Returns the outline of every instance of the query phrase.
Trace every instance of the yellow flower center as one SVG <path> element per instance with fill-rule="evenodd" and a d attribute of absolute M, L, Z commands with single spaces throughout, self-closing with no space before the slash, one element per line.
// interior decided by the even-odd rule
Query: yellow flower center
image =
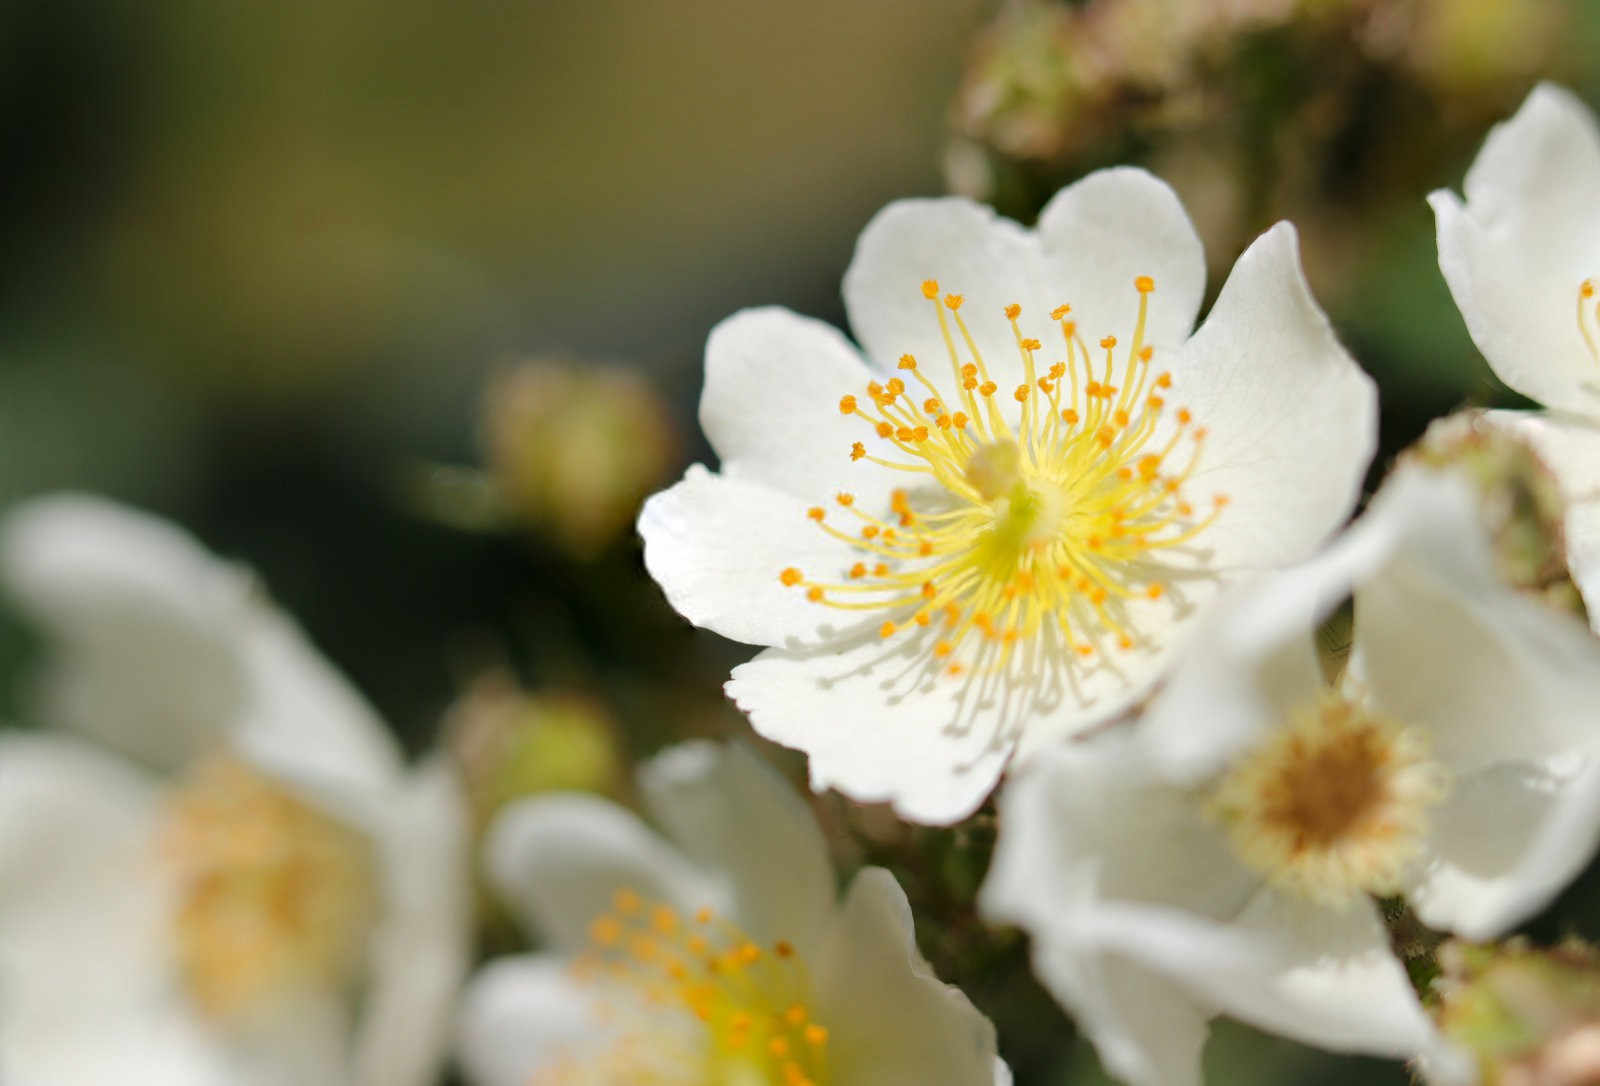
<path fill-rule="evenodd" d="M 172 929 L 181 973 L 193 1002 L 216 1018 L 233 1018 L 310 990 L 347 986 L 357 979 L 376 903 L 371 850 L 366 839 L 299 800 L 273 781 L 237 761 L 221 758 L 199 763 L 186 772 L 171 795 L 160 844 L 176 876 L 177 898 Z"/>
<path fill-rule="evenodd" d="M 1576 316 L 1578 327 L 1591 357 L 1595 362 L 1600 363 L 1600 302 L 1596 302 L 1596 285 L 1594 279 L 1586 279 L 1580 284 L 1577 294 Z"/>
<path fill-rule="evenodd" d="M 1342 905 L 1362 894 L 1388 895 L 1401 891 L 1407 870 L 1423 850 L 1429 810 L 1445 797 L 1445 770 L 1430 760 L 1421 734 L 1367 713 L 1343 698 L 1330 695 L 1300 711 L 1288 724 L 1229 770 L 1211 796 L 1210 811 L 1226 826 L 1239 857 L 1280 886 L 1325 904 Z"/>
<path fill-rule="evenodd" d="M 575 975 L 594 986 L 601 1019 L 615 1026 L 605 1045 L 564 1053 L 534 1073 L 529 1086 L 571 1086 L 592 1083 L 682 1084 L 696 1086 L 826 1086 L 828 1030 L 810 1013 L 811 983 L 803 963 L 790 943 L 760 946 L 732 924 L 703 909 L 686 918 L 668 905 L 647 902 L 630 889 L 617 892 L 612 909 L 590 923 L 590 949 L 573 964 Z"/>
<path fill-rule="evenodd" d="M 838 577 L 813 577 L 791 566 L 778 577 L 820 605 L 850 611 L 882 612 L 881 637 L 933 625 L 929 655 L 947 674 L 1004 669 L 1016 648 L 1046 634 L 1068 660 L 1088 660 L 1144 643 L 1131 605 L 1160 598 L 1197 563 L 1183 549 L 1220 514 L 1227 496 L 1216 494 L 1207 513 L 1198 513 L 1183 491 L 1198 464 L 1206 433 L 1183 407 L 1168 413 L 1171 374 L 1156 371 L 1144 331 L 1154 281 L 1143 275 L 1133 283 L 1139 299 L 1137 323 L 1119 361 L 1118 337 L 1102 337 L 1098 356 L 1080 336 L 1068 304 L 1050 314 L 1062 340 L 1059 359 L 1043 365 L 1044 345 L 1021 331 L 1019 304 L 1004 308 L 1026 380 L 1013 389 L 1000 390 L 961 314 L 962 295 L 941 295 L 935 280 L 922 284 L 944 339 L 955 393 L 943 392 L 911 354 L 899 359 L 900 377 L 867 385 L 864 398 L 845 394 L 838 410 L 861 420 L 867 432 L 850 457 L 921 479 L 917 486 L 894 490 L 888 511 L 864 509 L 848 491 L 834 498 L 846 524 L 836 525 L 821 505 L 807 512 L 821 530 L 857 548 L 862 558 Z"/>

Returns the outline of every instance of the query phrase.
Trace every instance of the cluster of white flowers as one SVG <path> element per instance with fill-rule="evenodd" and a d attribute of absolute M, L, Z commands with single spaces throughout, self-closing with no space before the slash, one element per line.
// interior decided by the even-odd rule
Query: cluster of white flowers
<path fill-rule="evenodd" d="M 734 670 L 726 690 L 762 736 L 806 752 L 812 784 L 934 826 L 965 820 L 999 788 L 999 841 L 977 905 L 986 919 L 1027 930 L 1036 975 L 1093 1041 L 1111 1074 L 1141 1086 L 1196 1084 L 1209 1020 L 1220 1013 L 1326 1049 L 1411 1059 L 1436 1083 L 1471 1082 L 1473 1063 L 1441 1036 L 1395 952 L 1378 901 L 1397 899 L 1432 930 L 1492 940 L 1539 912 L 1588 861 L 1600 842 L 1600 639 L 1578 619 L 1504 582 L 1483 526 L 1480 492 L 1457 472 L 1404 461 L 1350 526 L 1376 446 L 1377 394 L 1309 294 L 1291 225 L 1273 226 L 1241 256 L 1200 328 L 1205 262 L 1195 230 L 1171 190 L 1146 172 L 1114 168 L 1061 191 L 1029 232 L 962 198 L 896 202 L 867 225 L 843 286 L 859 350 L 832 328 L 777 308 L 737 313 L 710 335 L 700 420 L 721 461 L 648 500 L 639 519 L 648 569 L 684 617 L 763 651 Z M 914 1086 L 1010 1083 L 991 1024 L 918 953 L 909 902 L 891 874 L 868 866 L 840 894 L 826 839 L 803 800 L 750 749 L 696 741 L 667 750 L 640 769 L 637 792 L 654 824 L 600 796 L 564 792 L 519 800 L 497 814 L 482 846 L 488 885 L 545 949 L 493 961 L 468 980 L 474 907 L 466 808 L 457 771 L 442 754 L 409 769 L 386 728 L 250 578 L 168 525 L 88 497 L 51 497 L 16 508 L 0 529 L 0 578 L 51 646 L 30 707 L 49 726 L 0 735 L 0 1082 L 424 1086 L 450 1053 L 478 1086 Z M 1548 410 L 1489 413 L 1485 423 L 1530 444 L 1560 481 L 1568 566 L 1592 617 L 1600 618 L 1600 129 L 1573 96 L 1546 85 L 1490 137 L 1458 197 L 1435 193 L 1440 264 L 1472 336 L 1500 377 Z M 1349 600 L 1355 617 L 1348 661 L 1319 656 L 1315 632 Z"/>

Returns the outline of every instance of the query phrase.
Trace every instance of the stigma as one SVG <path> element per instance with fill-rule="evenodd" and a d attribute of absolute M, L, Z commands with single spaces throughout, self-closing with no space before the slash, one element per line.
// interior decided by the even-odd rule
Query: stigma
<path fill-rule="evenodd" d="M 1044 340 L 1024 332 L 1022 306 L 1013 303 L 991 317 L 1008 321 L 1023 380 L 1013 388 L 1000 388 L 963 315 L 964 298 L 929 280 L 921 285 L 948 356 L 932 366 L 908 353 L 899 359 L 896 376 L 841 397 L 837 410 L 861 422 L 863 437 L 849 448 L 850 462 L 904 476 L 907 484 L 892 491 L 888 509 L 865 508 L 847 488 L 806 512 L 815 527 L 855 549 L 855 563 L 840 570 L 781 569 L 778 579 L 821 607 L 867 614 L 881 639 L 915 634 L 930 670 L 953 676 L 1005 672 L 1018 653 L 1036 662 L 1039 646 L 1073 670 L 1133 650 L 1159 648 L 1138 617 L 1142 606 L 1167 598 L 1176 576 L 1192 574 L 1197 553 L 1189 547 L 1222 513 L 1228 496 L 1211 494 L 1198 509 L 1189 492 L 1208 436 L 1186 407 L 1169 405 L 1173 377 L 1159 368 L 1144 335 L 1155 281 L 1139 275 L 1137 319 L 1125 340 L 1108 333 L 1089 346 L 1068 303 L 1051 310 Z"/>
<path fill-rule="evenodd" d="M 797 950 L 789 942 L 758 943 L 732 923 L 706 908 L 687 914 L 623 888 L 616 892 L 610 909 L 590 922 L 588 949 L 572 963 L 575 978 L 594 987 L 603 1016 L 616 1026 L 608 1046 L 564 1054 L 532 1075 L 533 1086 L 624 1081 L 725 1086 L 827 1086 L 829 1030 L 811 1013 L 811 979 Z"/>
<path fill-rule="evenodd" d="M 1431 759 L 1421 733 L 1370 713 L 1332 693 L 1300 710 L 1278 731 L 1226 773 L 1209 799 L 1209 811 L 1225 828 L 1240 859 L 1281 888 L 1326 905 L 1343 906 L 1366 894 L 1382 896 L 1398 893 L 1424 846 L 1430 810 L 1445 797 L 1447 780 L 1444 769 Z"/>
<path fill-rule="evenodd" d="M 233 1020 L 317 992 L 352 988 L 359 974 L 376 905 L 374 861 L 369 840 L 305 803 L 270 778 L 233 759 L 221 758 L 200 762 L 186 771 L 169 799 L 160 845 L 177 887 L 172 932 L 180 973 L 192 1003 L 215 1020 Z"/>

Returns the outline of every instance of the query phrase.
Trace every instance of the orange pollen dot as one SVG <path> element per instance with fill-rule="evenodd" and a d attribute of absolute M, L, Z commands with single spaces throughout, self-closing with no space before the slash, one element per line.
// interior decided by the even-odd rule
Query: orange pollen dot
<path fill-rule="evenodd" d="M 713 911 L 708 907 L 700 907 L 694 915 L 695 923 L 702 925 L 709 924 L 713 917 Z"/>
<path fill-rule="evenodd" d="M 848 492 L 841 492 L 835 496 L 839 505 L 847 507 L 852 505 L 854 501 L 854 495 Z"/>
<path fill-rule="evenodd" d="M 967 378 L 975 377 L 977 373 L 977 365 L 969 363 L 962 366 L 960 370 L 962 377 Z"/>
<path fill-rule="evenodd" d="M 1118 636 L 1118 647 L 1124 651 L 1132 649 L 1134 645 L 1132 638 L 1126 634 L 1123 634 Z"/>
<path fill-rule="evenodd" d="M 787 959 L 792 957 L 795 953 L 794 948 L 787 940 L 779 940 L 774 946 L 774 953 L 780 958 Z"/>
<path fill-rule="evenodd" d="M 1099 444 L 1104 448 L 1108 448 L 1114 443 L 1115 437 L 1114 431 L 1109 427 L 1101 427 L 1097 434 L 1096 439 Z"/>
<path fill-rule="evenodd" d="M 924 627 L 928 626 L 931 620 L 929 613 L 925 611 L 920 611 L 915 614 L 914 619 L 915 623 L 919 626 Z"/>
<path fill-rule="evenodd" d="M 1127 411 L 1118 409 L 1113 416 L 1113 420 L 1116 426 L 1120 427 L 1124 427 L 1128 426 L 1130 419 Z"/>
<path fill-rule="evenodd" d="M 952 425 L 957 429 L 963 429 L 969 424 L 969 417 L 963 412 L 957 411 L 952 418 Z"/>
<path fill-rule="evenodd" d="M 1062 326 L 1064 334 L 1069 337 L 1076 334 L 1076 322 L 1072 321 L 1064 322 Z"/>
<path fill-rule="evenodd" d="M 951 643 L 947 641 L 940 641 L 935 644 L 933 651 L 936 657 L 944 658 L 949 656 L 953 651 L 953 647 Z"/>
<path fill-rule="evenodd" d="M 891 621 L 885 621 L 881 626 L 879 630 L 880 638 L 887 638 L 891 636 L 895 633 L 897 628 L 895 623 Z"/>
<path fill-rule="evenodd" d="M 793 586 L 801 582 L 803 576 L 800 570 L 794 567 L 789 567 L 780 572 L 780 582 L 786 586 Z"/>
<path fill-rule="evenodd" d="M 863 538 L 868 539 L 874 538 L 878 535 L 879 531 L 878 527 L 874 525 L 867 525 L 862 529 L 862 533 Z"/>
<path fill-rule="evenodd" d="M 1147 405 L 1150 409 L 1158 411 L 1164 407 L 1164 399 L 1155 395 L 1151 395 L 1147 400 Z"/>
<path fill-rule="evenodd" d="M 1030 386 L 1024 384 L 1018 386 L 1014 393 L 1015 399 L 1019 402 L 1024 402 L 1028 398 L 1030 391 Z"/>
<path fill-rule="evenodd" d="M 1065 374 L 1066 368 L 1066 363 L 1058 362 L 1051 366 L 1048 374 L 1051 379 L 1056 380 L 1060 379 Z"/>
<path fill-rule="evenodd" d="M 1064 317 L 1072 310 L 1070 304 L 1062 304 L 1053 309 L 1050 314 L 1052 320 L 1060 321 Z"/>
<path fill-rule="evenodd" d="M 864 444 L 860 442 L 856 442 L 852 444 L 850 456 L 852 461 L 858 461 L 866 456 L 866 450 Z"/>
<path fill-rule="evenodd" d="M 1013 320 L 1020 316 L 1021 308 L 1019 304 L 1015 303 L 1011 303 L 1005 306 L 1004 311 L 1005 315 L 1008 319 Z"/>
<path fill-rule="evenodd" d="M 1159 583 L 1152 583 L 1146 587 L 1146 594 L 1149 599 L 1154 600 L 1161 598 L 1164 592 L 1164 587 Z"/>
<path fill-rule="evenodd" d="M 927 440 L 929 436 L 928 427 L 919 425 L 913 429 L 913 438 L 918 442 Z"/>
<path fill-rule="evenodd" d="M 1086 387 L 1086 395 L 1092 398 L 1100 395 L 1103 386 L 1098 381 L 1089 381 Z"/>
<path fill-rule="evenodd" d="M 951 426 L 951 418 L 947 415 L 941 414 L 935 421 L 937 426 L 941 429 L 948 430 Z"/>
<path fill-rule="evenodd" d="M 897 396 L 904 392 L 905 388 L 904 382 L 898 378 L 891 378 L 887 385 L 887 391 L 893 395 Z"/>
<path fill-rule="evenodd" d="M 979 393 L 986 397 L 993 395 L 997 390 L 997 384 L 992 381 L 985 381 L 979 388 Z"/>
<path fill-rule="evenodd" d="M 1229 504 L 1230 499 L 1228 495 L 1224 493 L 1219 493 L 1213 497 L 1214 505 L 1218 508 L 1222 508 Z"/>
<path fill-rule="evenodd" d="M 1148 362 L 1153 358 L 1153 348 L 1149 346 L 1144 346 L 1139 352 L 1138 356 L 1141 361 Z"/>
<path fill-rule="evenodd" d="M 946 670 L 946 674 L 952 677 L 958 677 L 964 673 L 964 668 L 958 663 L 951 663 Z"/>
<path fill-rule="evenodd" d="M 1118 478 L 1126 481 L 1132 479 L 1133 475 L 1132 469 L 1125 466 L 1119 468 L 1117 472 Z"/>
<path fill-rule="evenodd" d="M 930 415 L 936 415 L 942 412 L 942 404 L 940 400 L 936 398 L 931 397 L 923 402 L 923 410 Z"/>
<path fill-rule="evenodd" d="M 1093 655 L 1093 647 L 1088 644 L 1080 644 L 1076 646 L 1076 650 L 1079 656 L 1087 658 Z"/>
<path fill-rule="evenodd" d="M 1068 408 L 1061 411 L 1061 417 L 1063 421 L 1070 425 L 1078 422 L 1079 417 L 1077 412 L 1073 409 Z"/>
<path fill-rule="evenodd" d="M 1192 421 L 1192 415 L 1187 408 L 1180 408 L 1177 413 L 1176 417 L 1179 424 L 1186 425 Z"/>
<path fill-rule="evenodd" d="M 807 510 L 808 518 L 821 522 L 825 517 L 825 510 L 820 506 L 814 506 Z"/>
<path fill-rule="evenodd" d="M 1020 345 L 1023 350 L 1034 351 L 1040 350 L 1042 346 L 1039 340 L 1030 337 L 1022 340 Z"/>
<path fill-rule="evenodd" d="M 1177 512 L 1182 516 L 1190 516 L 1193 512 L 1193 508 L 1191 504 L 1187 502 L 1180 502 L 1177 506 Z"/>
<path fill-rule="evenodd" d="M 933 544 L 928 541 L 923 541 L 919 546 L 918 550 L 919 556 L 925 557 L 933 553 Z"/>
<path fill-rule="evenodd" d="M 937 280 L 930 279 L 924 281 L 921 285 L 921 290 L 924 297 L 931 300 L 937 298 L 939 291 L 939 285 Z"/>
<path fill-rule="evenodd" d="M 1207 437 L 1209 432 L 1207 428 L 1203 427 L 1197 427 L 1193 435 L 1195 441 L 1202 441 Z"/>
<path fill-rule="evenodd" d="M 878 382 L 874 381 L 867 386 L 867 391 L 871 396 L 876 397 L 881 396 L 884 390 L 883 385 Z"/>
<path fill-rule="evenodd" d="M 912 441 L 914 437 L 914 432 L 911 427 L 902 426 L 896 430 L 895 435 L 898 440 L 903 443 Z"/>
<path fill-rule="evenodd" d="M 1141 275 L 1134 280 L 1134 284 L 1137 291 L 1141 293 L 1148 293 L 1153 291 L 1155 287 L 1154 281 L 1152 277 L 1145 275 Z"/>
<path fill-rule="evenodd" d="M 964 300 L 964 296 L 956 294 L 947 294 L 944 299 L 944 303 L 949 310 L 954 311 L 959 310 Z"/>
<path fill-rule="evenodd" d="M 1164 372 L 1157 377 L 1155 384 L 1162 389 L 1171 388 L 1172 380 L 1170 373 Z"/>
<path fill-rule="evenodd" d="M 933 599 L 937 593 L 936 587 L 932 581 L 926 581 L 921 587 L 921 594 L 928 599 Z"/>
<path fill-rule="evenodd" d="M 839 407 L 841 414 L 848 415 L 854 413 L 857 408 L 857 401 L 855 396 L 851 395 L 845 395 L 840 400 Z"/>
<path fill-rule="evenodd" d="M 873 575 L 880 577 L 886 576 L 889 572 L 889 568 L 887 564 L 883 563 L 879 563 L 874 566 L 873 571 Z"/>
<path fill-rule="evenodd" d="M 894 427 L 889 422 L 879 422 L 876 426 L 876 433 L 881 438 L 887 438 L 893 435 Z"/>
<path fill-rule="evenodd" d="M 913 355 L 909 354 L 903 354 L 898 361 L 898 368 L 905 370 L 915 370 L 917 366 L 917 362 Z"/>
<path fill-rule="evenodd" d="M 811 602 L 821 602 L 825 596 L 822 588 L 818 586 L 813 586 L 807 589 L 806 598 Z"/>
<path fill-rule="evenodd" d="M 849 571 L 848 576 L 852 579 L 859 579 L 865 576 L 867 571 L 864 563 L 856 562 Z"/>
<path fill-rule="evenodd" d="M 1101 339 L 1100 346 L 1105 349 L 1113 349 L 1117 344 L 1117 338 L 1113 335 L 1109 335 Z"/>
<path fill-rule="evenodd" d="M 1591 280 L 1585 280 L 1581 285 L 1580 290 L 1581 296 L 1586 299 L 1594 296 L 1595 292 L 1595 283 Z"/>
<path fill-rule="evenodd" d="M 1038 378 L 1037 384 L 1041 391 L 1047 394 L 1053 389 L 1053 383 L 1048 377 Z"/>
<path fill-rule="evenodd" d="M 814 1023 L 805 1027 L 803 1035 L 808 1044 L 815 1046 L 822 1046 L 827 1042 L 828 1032 L 825 1027 Z"/>

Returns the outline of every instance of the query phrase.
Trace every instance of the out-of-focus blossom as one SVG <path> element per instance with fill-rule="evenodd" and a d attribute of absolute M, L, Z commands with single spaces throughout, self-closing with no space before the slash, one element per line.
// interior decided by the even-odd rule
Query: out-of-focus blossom
<path fill-rule="evenodd" d="M 1567 504 L 1565 528 L 1567 562 L 1592 619 L 1600 620 L 1600 132 L 1593 114 L 1571 93 L 1546 83 L 1536 88 L 1514 118 L 1494 128 L 1465 178 L 1465 201 L 1442 189 L 1428 198 L 1436 217 L 1440 267 L 1475 343 L 1501 381 L 1549 408 L 1548 412 L 1491 412 L 1484 418 L 1529 443 L 1554 473 Z"/>
<path fill-rule="evenodd" d="M 577 693 L 528 693 L 503 674 L 490 673 L 475 681 L 448 713 L 445 727 L 448 744 L 463 775 L 476 826 L 482 830 L 502 807 L 517 799 L 548 791 L 588 791 L 614 795 L 623 785 L 623 763 L 615 723 L 603 704 Z"/>
<path fill-rule="evenodd" d="M 768 650 L 735 670 L 727 691 L 765 737 L 808 752 L 812 784 L 865 801 L 888 800 L 911 821 L 953 823 L 979 806 L 1009 762 L 1120 713 L 1150 690 L 1221 580 L 1303 558 L 1349 515 L 1374 445 L 1374 388 L 1336 340 L 1301 276 L 1294 229 L 1280 223 L 1239 259 L 1205 325 L 1191 334 L 1205 279 L 1200 243 L 1172 191 L 1140 169 L 1102 170 L 1058 194 L 1031 233 L 962 198 L 895 202 L 865 228 L 843 286 L 860 351 L 830 327 L 777 308 L 742 311 L 716 327 L 708 341 L 701 421 L 722 462 L 720 475 L 695 465 L 678 485 L 648 500 L 640 519 L 647 566 L 677 610 L 697 624 Z"/>
<path fill-rule="evenodd" d="M 527 361 L 502 371 L 488 383 L 484 396 L 480 438 L 501 503 L 578 557 L 586 557 L 612 544 L 632 522 L 641 501 L 662 479 L 676 453 L 677 439 L 666 407 L 644 378 L 623 369 L 550 361 Z"/>
<path fill-rule="evenodd" d="M 1418 1002 L 1371 897 L 1403 894 L 1423 924 L 1475 938 L 1494 937 L 1538 910 L 1583 866 L 1600 838 L 1600 741 L 1590 709 L 1600 697 L 1600 646 L 1583 624 L 1501 583 L 1468 483 L 1412 465 L 1396 473 L 1366 516 L 1322 557 L 1230 593 L 1170 683 L 1152 701 L 1135 736 L 1115 734 L 1052 753 L 1002 797 L 1002 835 L 982 901 L 991 916 L 1021 924 L 1033 935 L 1035 971 L 1088 1031 L 1113 1074 L 1139 1084 L 1196 1083 L 1209 1016 L 1220 1012 L 1305 1042 L 1333 1049 L 1452 1062 Z M 1326 685 L 1312 645 L 1311 629 L 1353 587 L 1355 596 L 1354 676 L 1337 690 Z"/>
<path fill-rule="evenodd" d="M 783 780 L 744 749 L 697 741 L 671 749 L 642 768 L 639 787 L 665 839 L 625 809 L 596 797 L 576 794 L 528 799 L 507 810 L 492 828 L 487 860 L 492 881 L 550 948 L 544 953 L 492 961 L 468 986 L 461 1027 L 461 1059 L 475 1086 L 581 1083 L 738 1084 L 742 1086 L 929 1086 L 1010 1082 L 996 1055 L 993 1029 L 959 991 L 938 981 L 916 949 L 909 906 L 895 879 L 882 869 L 863 869 L 839 902 L 824 842 L 809 812 Z"/>
<path fill-rule="evenodd" d="M 1499 947 L 1447 942 L 1437 952 L 1441 973 L 1432 986 L 1438 997 L 1435 1013 L 1442 1032 L 1470 1054 L 1477 1067 L 1477 1081 L 1504 1086 L 1580 1086 L 1600 1080 L 1600 954 L 1575 940 L 1549 950 L 1537 949 L 1518 939 Z M 1444 1081 L 1472 1081 L 1471 1073 L 1437 1077 Z"/>
<path fill-rule="evenodd" d="M 34 691 L 33 709 L 50 727 L 0 739 L 0 1077 L 40 1086 L 85 1083 L 424 1086 L 437 1075 L 470 945 L 465 813 L 452 773 L 438 760 L 408 772 L 382 723 L 243 570 L 219 562 L 174 526 L 96 499 L 65 495 L 36 500 L 13 511 L 0 532 L 0 571 L 13 598 L 48 638 L 49 656 Z"/>

